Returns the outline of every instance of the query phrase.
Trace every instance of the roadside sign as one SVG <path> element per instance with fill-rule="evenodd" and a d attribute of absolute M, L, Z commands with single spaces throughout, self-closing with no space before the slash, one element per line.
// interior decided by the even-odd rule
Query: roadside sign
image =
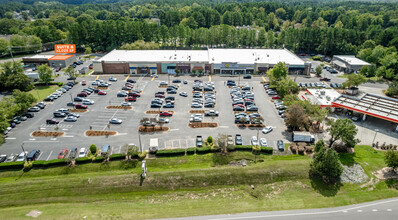
<path fill-rule="evenodd" d="M 76 48 L 75 44 L 55 44 L 55 53 L 76 53 Z"/>

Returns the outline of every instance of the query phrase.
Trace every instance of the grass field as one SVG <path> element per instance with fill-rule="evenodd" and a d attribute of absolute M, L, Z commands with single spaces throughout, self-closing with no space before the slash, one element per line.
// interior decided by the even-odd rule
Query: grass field
<path fill-rule="evenodd" d="M 53 85 L 49 86 L 37 86 L 36 89 L 34 89 L 28 92 L 31 94 L 38 100 L 42 100 L 47 97 L 47 96 L 51 94 L 59 88 L 57 85 Z"/>
<path fill-rule="evenodd" d="M 248 167 L 241 167 L 214 164 L 221 160 L 214 154 L 185 156 L 147 160 L 148 177 L 142 183 L 139 176 L 141 172 L 141 163 L 128 163 L 121 161 L 114 161 L 107 164 L 87 164 L 74 167 L 60 167 L 44 169 L 34 169 L 25 173 L 21 171 L 8 171 L 0 172 L 0 193 L 4 199 L 0 200 L 0 215 L 5 219 L 20 219 L 32 210 L 42 211 L 41 219 L 78 219 L 86 216 L 90 219 L 137 219 L 174 217 L 273 210 L 316 208 L 345 205 L 398 196 L 398 190 L 389 187 L 384 181 L 363 188 L 358 184 L 346 184 L 330 187 L 311 181 L 308 177 L 310 158 L 306 156 L 291 155 L 287 156 L 277 156 L 261 155 L 256 158 L 258 162 L 254 163 L 254 155 L 248 152 L 235 152 L 228 155 L 228 160 L 233 161 L 244 159 L 250 162 Z M 343 154 L 339 157 L 344 164 L 360 163 L 368 175 L 385 166 L 383 162 L 383 153 L 375 151 L 367 146 L 357 146 L 354 154 Z"/>

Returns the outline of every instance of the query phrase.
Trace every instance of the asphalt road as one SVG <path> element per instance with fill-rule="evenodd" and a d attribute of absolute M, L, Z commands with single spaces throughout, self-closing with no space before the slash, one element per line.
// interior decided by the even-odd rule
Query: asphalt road
<path fill-rule="evenodd" d="M 398 199 L 396 198 L 376 201 L 347 206 L 331 208 L 317 209 L 292 210 L 282 211 L 258 212 L 244 213 L 240 214 L 226 215 L 200 216 L 181 218 L 172 218 L 176 220 L 206 220 L 242 220 L 246 219 L 255 220 L 269 219 L 286 220 L 317 220 L 321 219 L 336 220 L 373 220 L 377 219 L 384 220 L 389 220 L 398 219 Z"/>

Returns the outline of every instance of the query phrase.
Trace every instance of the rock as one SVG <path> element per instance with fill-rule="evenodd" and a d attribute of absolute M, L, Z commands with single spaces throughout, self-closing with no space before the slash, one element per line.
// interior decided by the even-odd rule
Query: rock
<path fill-rule="evenodd" d="M 342 165 L 344 169 L 342 174 L 341 177 L 341 182 L 346 183 L 363 183 L 367 181 L 368 180 L 368 176 L 365 173 L 362 167 L 358 164 L 354 164 L 353 166 L 348 166 Z"/>
<path fill-rule="evenodd" d="M 246 160 L 242 159 L 240 162 L 241 166 L 247 166 L 248 164 Z"/>

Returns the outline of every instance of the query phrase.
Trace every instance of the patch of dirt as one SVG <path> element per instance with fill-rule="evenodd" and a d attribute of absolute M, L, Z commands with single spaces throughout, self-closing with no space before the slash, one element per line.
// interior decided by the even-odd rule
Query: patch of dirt
<path fill-rule="evenodd" d="M 365 188 L 369 187 L 368 191 L 369 190 L 370 191 L 374 190 L 376 185 L 379 181 L 379 179 L 374 179 L 373 177 L 369 180 L 370 181 L 360 186 L 360 188 Z"/>
<path fill-rule="evenodd" d="M 389 167 L 385 167 L 373 173 L 377 178 L 383 180 L 394 179 L 398 179 L 398 171 L 393 171 L 395 170 Z"/>
<path fill-rule="evenodd" d="M 358 164 L 355 164 L 351 166 L 342 165 L 344 169 L 343 172 L 341 176 L 341 182 L 346 183 L 363 183 L 367 181 L 368 179 L 368 177 L 362 167 Z"/>
<path fill-rule="evenodd" d="M 116 135 L 117 132 L 115 131 L 99 131 L 93 130 L 89 130 L 85 132 L 85 135 L 88 136 L 103 136 Z"/>
<path fill-rule="evenodd" d="M 37 210 L 32 210 L 27 214 L 26 215 L 26 216 L 30 216 L 34 218 L 37 218 L 40 214 L 41 216 L 42 212 Z"/>
<path fill-rule="evenodd" d="M 132 109 L 132 107 L 130 106 L 108 106 L 105 108 L 110 109 Z"/>
<path fill-rule="evenodd" d="M 204 114 L 205 112 L 205 110 L 190 110 L 189 113 L 194 114 Z"/>
<path fill-rule="evenodd" d="M 156 132 L 167 131 L 170 129 L 167 127 L 154 126 L 156 127 L 149 126 L 147 127 L 144 126 L 140 126 L 139 128 L 139 132 L 145 133 L 146 132 Z"/>
<path fill-rule="evenodd" d="M 194 123 L 189 123 L 189 125 L 188 126 L 192 128 L 202 128 L 209 127 L 213 128 L 218 127 L 218 124 L 217 123 L 213 123 L 199 122 L 192 122 Z"/>
<path fill-rule="evenodd" d="M 33 137 L 54 137 L 63 136 L 64 134 L 64 132 L 57 132 L 41 131 L 34 131 L 32 134 Z"/>

